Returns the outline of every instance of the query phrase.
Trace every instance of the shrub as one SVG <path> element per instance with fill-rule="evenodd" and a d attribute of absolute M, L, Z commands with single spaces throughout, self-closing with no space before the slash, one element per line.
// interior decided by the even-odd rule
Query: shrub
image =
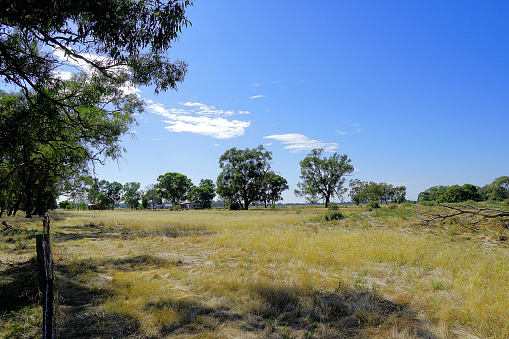
<path fill-rule="evenodd" d="M 391 203 L 388 207 L 391 209 L 396 210 L 394 209 L 398 209 L 398 204 L 394 203 Z"/>
<path fill-rule="evenodd" d="M 276 204 L 274 203 L 272 203 L 270 207 L 270 208 L 274 210 L 276 208 Z"/>
<path fill-rule="evenodd" d="M 181 211 L 182 210 L 180 206 L 181 205 L 176 205 L 175 207 L 174 205 L 173 211 Z"/>
<path fill-rule="evenodd" d="M 426 206 L 433 206 L 437 203 L 434 201 L 427 201 L 421 200 L 423 201 L 419 201 L 419 204 Z"/>
<path fill-rule="evenodd" d="M 242 210 L 242 206 L 238 203 L 237 202 L 233 202 L 229 204 L 229 209 L 232 210 Z"/>
<path fill-rule="evenodd" d="M 325 215 L 325 220 L 329 222 L 332 221 L 340 220 L 345 218 L 345 216 L 339 211 L 336 210 L 332 211 L 328 211 Z"/>
<path fill-rule="evenodd" d="M 330 211 L 334 211 L 339 209 L 338 205 L 335 203 L 329 203 L 328 206 L 328 210 Z"/>
<path fill-rule="evenodd" d="M 371 210 L 376 209 L 380 208 L 380 204 L 376 201 L 370 201 L 366 206 L 366 210 L 369 211 L 373 211 Z"/>

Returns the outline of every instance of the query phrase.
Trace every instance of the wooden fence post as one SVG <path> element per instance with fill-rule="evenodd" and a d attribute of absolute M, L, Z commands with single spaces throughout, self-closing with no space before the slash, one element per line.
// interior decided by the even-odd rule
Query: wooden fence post
<path fill-rule="evenodd" d="M 39 283 L 40 289 L 43 295 L 43 339 L 53 339 L 54 321 L 54 304 L 53 281 L 53 264 L 51 250 L 49 230 L 50 222 L 49 213 L 46 213 L 44 217 L 43 226 L 43 234 L 36 235 L 36 244 L 38 267 Z"/>

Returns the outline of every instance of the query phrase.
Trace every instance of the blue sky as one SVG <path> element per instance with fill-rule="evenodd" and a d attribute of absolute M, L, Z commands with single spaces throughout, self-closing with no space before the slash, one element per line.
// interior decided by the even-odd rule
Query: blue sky
<path fill-rule="evenodd" d="M 272 168 L 288 180 L 291 189 L 284 194 L 284 202 L 303 202 L 292 194 L 299 179 L 299 163 L 312 148 L 320 147 L 332 152 L 347 154 L 357 171 L 350 177 L 366 181 L 384 182 L 407 186 L 407 199 L 415 200 L 418 193 L 432 186 L 470 183 L 482 186 L 503 175 L 508 175 L 509 161 L 506 155 L 509 101 L 509 1 L 293 1 L 285 0 L 209 1 L 197 0 L 187 13 L 192 25 L 184 29 L 179 40 L 170 51 L 170 57 L 188 62 L 188 75 L 177 91 L 170 91 L 154 96 L 152 88 L 141 88 L 139 94 L 147 100 L 147 111 L 136 118 L 139 124 L 132 129 L 136 138 L 125 137 L 122 144 L 128 149 L 123 159 L 95 169 L 99 178 L 123 183 L 137 180 L 143 187 L 157 182 L 157 177 L 167 172 L 179 172 L 190 177 L 195 185 L 203 178 L 216 179 L 219 173 L 218 158 L 229 148 L 252 148 L 262 144 L 273 153 Z"/>

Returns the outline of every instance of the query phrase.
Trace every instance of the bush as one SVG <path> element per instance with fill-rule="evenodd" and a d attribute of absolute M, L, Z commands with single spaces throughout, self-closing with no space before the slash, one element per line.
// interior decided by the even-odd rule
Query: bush
<path fill-rule="evenodd" d="M 420 206 L 421 205 L 428 206 L 433 206 L 437 203 L 434 201 L 427 201 L 421 200 L 423 201 L 419 201 Z"/>
<path fill-rule="evenodd" d="M 328 206 L 328 210 L 330 211 L 334 211 L 339 209 L 338 205 L 335 203 L 329 203 Z"/>
<path fill-rule="evenodd" d="M 274 210 L 276 208 L 276 204 L 274 203 L 272 203 L 270 207 L 270 208 Z"/>
<path fill-rule="evenodd" d="M 394 209 L 398 209 L 398 204 L 394 203 L 391 203 L 388 207 L 391 209 L 396 210 Z"/>
<path fill-rule="evenodd" d="M 369 211 L 373 211 L 371 210 L 376 209 L 380 208 L 380 204 L 376 201 L 370 201 L 366 206 L 366 210 Z"/>
<path fill-rule="evenodd" d="M 325 215 L 325 220 L 329 222 L 332 221 L 340 220 L 345 218 L 345 216 L 339 211 L 328 211 Z"/>
<path fill-rule="evenodd" d="M 180 206 L 181 205 L 176 205 L 175 207 L 174 205 L 173 211 L 181 211 L 182 210 Z"/>
<path fill-rule="evenodd" d="M 239 203 L 235 202 L 231 202 L 233 203 L 230 203 L 229 208 L 231 210 L 241 210 L 242 208 L 242 207 Z"/>

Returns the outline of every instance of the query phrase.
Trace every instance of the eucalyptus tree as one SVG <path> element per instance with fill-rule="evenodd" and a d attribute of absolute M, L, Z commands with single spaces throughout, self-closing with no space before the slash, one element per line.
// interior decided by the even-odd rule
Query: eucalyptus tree
<path fill-rule="evenodd" d="M 244 210 L 248 210 L 250 203 L 262 199 L 262 194 L 264 181 L 270 170 L 271 152 L 267 151 L 261 145 L 252 149 L 247 148 L 243 150 L 234 148 L 229 149 L 220 157 L 219 162 L 221 170 L 217 180 L 217 190 L 218 195 L 228 200 L 231 206 L 240 205 Z"/>
<path fill-rule="evenodd" d="M 0 15 L 0 77 L 9 83 L 26 91 L 34 90 L 44 92 L 48 79 L 53 78 L 54 72 L 65 63 L 55 55 L 54 51 L 59 51 L 69 59 L 77 61 L 121 86 L 127 82 L 137 85 L 154 85 L 157 92 L 176 87 L 184 78 L 187 66 L 185 62 L 179 60 L 171 61 L 167 53 L 183 28 L 189 24 L 185 14 L 186 8 L 191 5 L 192 1 L 166 0 L 110 0 L 106 1 L 56 0 L 3 0 Z"/>
<path fill-rule="evenodd" d="M 158 192 L 162 198 L 170 200 L 174 206 L 175 206 L 187 198 L 190 193 L 193 186 L 191 179 L 184 175 L 180 173 L 172 172 L 168 172 L 167 174 L 161 175 L 157 178 L 158 184 L 156 185 Z"/>
<path fill-rule="evenodd" d="M 346 180 L 345 176 L 349 175 L 354 171 L 354 167 L 350 164 L 351 160 L 345 155 L 340 155 L 335 153 L 329 157 L 321 157 L 324 149 L 313 149 L 300 163 L 301 173 L 300 178 L 303 180 L 297 184 L 298 188 L 294 191 L 297 196 L 305 197 L 308 202 L 315 202 L 321 200 L 325 202 L 327 208 L 331 198 L 336 196 L 340 199 L 347 189 L 343 187 Z"/>
<path fill-rule="evenodd" d="M 141 198 L 141 192 L 139 191 L 140 187 L 140 183 L 136 182 L 129 182 L 124 185 L 122 189 L 123 193 L 123 197 L 124 201 L 128 207 L 132 209 L 136 209 L 138 207 L 140 198 Z"/>
<path fill-rule="evenodd" d="M 212 201 L 216 195 L 215 191 L 216 187 L 212 179 L 201 179 L 199 186 L 192 188 L 192 196 L 195 201 L 198 202 L 201 208 L 212 208 Z"/>
<path fill-rule="evenodd" d="M 64 177 L 93 164 L 120 157 L 124 149 L 120 144 L 120 139 L 134 123 L 133 114 L 143 110 L 143 102 L 126 88 L 134 86 L 153 86 L 156 93 L 176 88 L 186 74 L 187 64 L 179 60 L 170 60 L 168 52 L 183 27 L 189 24 L 184 11 L 192 1 L 160 0 L 147 1 L 135 0 L 82 1 L 76 0 L 5 0 L 0 13 L 0 78 L 13 93 L 0 93 L 0 162 L 0 189 L 15 181 L 28 186 L 21 189 L 23 203 L 17 197 L 12 205 L 32 210 L 31 197 L 42 194 L 41 186 L 36 193 L 30 183 L 43 182 L 35 176 L 41 176 L 51 187 L 55 181 L 57 188 Z M 60 76 L 77 65 L 86 70 L 67 78 Z M 33 212 L 27 211 L 27 217 Z"/>
<path fill-rule="evenodd" d="M 278 201 L 282 200 L 282 195 L 281 197 L 282 192 L 289 189 L 289 187 L 286 179 L 272 171 L 269 171 L 266 176 L 263 182 L 262 192 L 261 190 L 262 195 L 261 199 L 264 203 L 264 207 L 267 208 L 267 204 L 273 204 Z"/>

